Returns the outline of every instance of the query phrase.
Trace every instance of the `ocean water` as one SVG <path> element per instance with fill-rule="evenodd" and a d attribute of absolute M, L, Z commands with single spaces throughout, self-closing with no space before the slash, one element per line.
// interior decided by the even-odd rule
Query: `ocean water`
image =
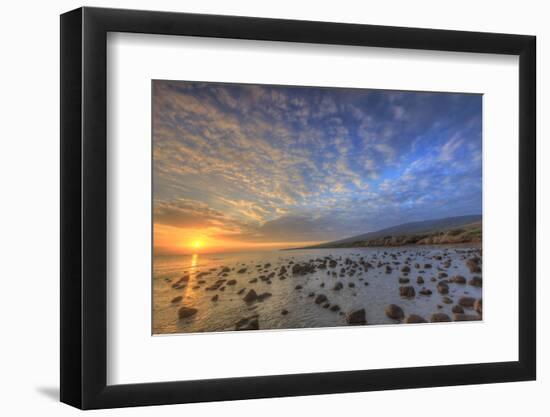
<path fill-rule="evenodd" d="M 453 303 L 445 304 L 436 287 L 439 281 L 461 274 L 468 281 L 473 275 L 481 277 L 481 273 L 470 273 L 465 260 L 474 255 L 481 257 L 480 248 L 468 246 L 324 249 L 205 255 L 159 256 L 154 258 L 153 286 L 153 334 L 233 331 L 241 319 L 257 315 L 259 330 L 347 326 L 346 315 L 354 310 L 365 309 L 368 325 L 399 323 L 386 316 L 385 309 L 388 304 L 395 304 L 401 307 L 406 315 L 417 314 L 429 321 L 432 313 L 444 313 L 453 318 L 451 310 L 461 296 L 482 298 L 482 289 L 468 284 L 449 283 L 449 297 Z M 291 271 L 293 264 L 313 261 L 317 264 L 327 256 L 338 262 L 335 268 L 320 269 L 305 275 L 293 275 Z M 269 292 L 272 296 L 261 301 L 246 303 L 243 298 L 251 288 L 258 294 Z M 326 295 L 329 304 L 340 306 L 340 311 L 332 311 L 313 301 L 318 294 Z M 401 297 L 399 291 L 400 285 L 412 285 L 417 295 L 409 298 Z M 177 311 L 183 306 L 198 309 L 195 315 L 180 319 Z M 222 285 L 216 290 L 206 290 L 219 279 L 236 280 L 236 285 Z M 189 276 L 188 282 L 180 289 L 172 287 L 184 274 Z M 373 268 L 349 266 L 362 260 L 372 264 Z M 278 275 L 282 265 L 288 269 L 285 280 L 281 280 Z M 276 275 L 268 280 L 259 279 L 254 284 L 249 281 L 272 273 Z M 407 275 L 400 271 L 406 263 L 412 269 Z M 432 295 L 419 294 L 421 288 L 431 289 Z M 400 284 L 399 277 L 410 278 L 410 284 Z M 464 308 L 466 314 L 476 314 L 472 308 Z M 342 290 L 333 289 L 337 282 L 342 282 Z M 440 272 L 448 273 L 448 278 L 437 278 Z M 416 284 L 419 276 L 424 278 L 424 284 Z M 230 268 L 226 275 L 222 277 L 222 268 Z M 177 296 L 183 297 L 179 302 L 171 302 Z M 393 269 L 390 273 L 385 272 L 387 264 Z M 212 301 L 213 295 L 218 295 L 218 301 Z M 432 268 L 425 268 L 425 264 L 430 264 Z M 315 297 L 309 297 L 309 293 L 315 293 Z M 345 271 L 341 277 L 342 267 Z"/>

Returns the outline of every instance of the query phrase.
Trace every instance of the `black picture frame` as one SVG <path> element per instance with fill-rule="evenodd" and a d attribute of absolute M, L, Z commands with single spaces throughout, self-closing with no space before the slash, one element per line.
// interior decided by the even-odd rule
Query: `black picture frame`
<path fill-rule="evenodd" d="M 89 409 L 289 396 L 533 380 L 536 376 L 536 52 L 536 38 L 531 36 L 288 20 L 95 8 L 84 7 L 61 15 L 61 341 L 61 401 L 82 409 Z M 266 376 L 122 385 L 107 385 L 107 172 L 106 49 L 108 32 L 120 32 L 328 44 L 514 55 L 519 56 L 519 327 L 519 361 L 508 362 Z"/>

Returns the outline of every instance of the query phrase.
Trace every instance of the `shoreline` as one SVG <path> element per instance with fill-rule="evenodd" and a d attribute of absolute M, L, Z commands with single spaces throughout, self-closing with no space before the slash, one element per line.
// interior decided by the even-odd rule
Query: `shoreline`
<path fill-rule="evenodd" d="M 422 248 L 431 247 L 463 247 L 482 248 L 482 240 L 471 240 L 473 241 L 452 242 L 430 243 L 432 242 L 420 243 L 405 243 L 390 245 L 389 244 L 383 245 L 370 244 L 366 245 L 345 245 L 323 246 L 316 246 L 293 248 L 289 248 L 279 249 L 279 251 L 313 250 L 324 249 L 359 249 L 363 248 L 376 249 L 414 247 Z"/>

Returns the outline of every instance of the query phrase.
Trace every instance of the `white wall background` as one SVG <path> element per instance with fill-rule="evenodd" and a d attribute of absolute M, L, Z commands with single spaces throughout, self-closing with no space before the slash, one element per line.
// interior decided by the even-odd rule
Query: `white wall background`
<path fill-rule="evenodd" d="M 3 5 L 0 40 L 2 47 L 0 102 L 1 137 L 0 158 L 0 188 L 3 196 L 0 206 L 0 295 L 2 340 L 0 346 L 0 409 L 3 415 L 76 415 L 78 411 L 58 402 L 59 274 L 59 14 L 82 5 L 79 1 L 61 0 L 54 3 L 33 1 L 7 3 Z M 549 123 L 543 119 L 550 91 L 544 72 L 550 73 L 550 34 L 544 2 L 534 0 L 512 1 L 476 1 L 444 2 L 436 0 L 362 1 L 281 0 L 266 2 L 250 0 L 209 0 L 193 1 L 157 0 L 89 1 L 85 5 L 206 13 L 243 15 L 390 25 L 533 34 L 538 37 L 538 152 L 539 180 L 538 313 L 539 376 L 536 382 L 290 398 L 99 411 L 93 415 L 161 416 L 191 414 L 195 417 L 216 415 L 233 416 L 259 415 L 274 416 L 310 413 L 319 416 L 332 416 L 344 413 L 369 413 L 375 415 L 437 416 L 547 414 L 550 408 L 546 398 L 550 388 L 550 368 L 546 355 L 550 344 L 549 309 L 544 306 L 542 294 L 550 290 L 548 265 L 543 261 L 550 249 L 550 222 L 540 214 L 550 210 L 550 191 L 543 189 L 550 178 L 550 168 L 541 164 L 550 158 L 550 147 L 541 139 L 549 133 Z"/>

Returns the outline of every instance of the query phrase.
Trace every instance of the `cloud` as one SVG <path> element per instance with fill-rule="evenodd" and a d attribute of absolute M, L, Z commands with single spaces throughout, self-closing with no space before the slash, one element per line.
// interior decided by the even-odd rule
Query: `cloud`
<path fill-rule="evenodd" d="M 285 87 L 196 82 L 155 81 L 153 85 L 153 137 L 155 222 L 177 228 L 212 228 L 212 233 L 237 235 L 244 239 L 283 239 L 283 234 L 297 240 L 326 239 L 387 226 L 414 218 L 443 216 L 448 213 L 475 212 L 481 209 L 481 96 L 368 90 Z"/>
<path fill-rule="evenodd" d="M 462 146 L 464 142 L 460 136 L 455 134 L 454 136 L 441 147 L 439 158 L 442 161 L 452 161 L 455 154 Z"/>

